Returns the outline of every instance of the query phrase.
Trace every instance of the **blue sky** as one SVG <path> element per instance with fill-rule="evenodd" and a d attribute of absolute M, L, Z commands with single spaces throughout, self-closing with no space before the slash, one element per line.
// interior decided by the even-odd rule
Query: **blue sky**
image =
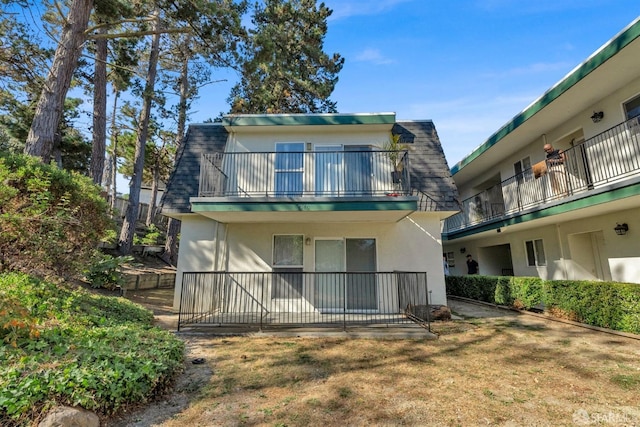
<path fill-rule="evenodd" d="M 424 0 L 325 0 L 325 4 L 333 10 L 325 42 L 325 53 L 340 53 L 346 60 L 331 100 L 337 101 L 339 113 L 395 112 L 398 120 L 433 120 L 440 137 L 450 167 L 485 140 L 640 15 L 640 3 L 635 0 Z M 190 122 L 200 122 L 229 110 L 225 101 L 236 76 L 220 73 L 218 77 L 228 81 L 209 86 L 195 105 Z"/>

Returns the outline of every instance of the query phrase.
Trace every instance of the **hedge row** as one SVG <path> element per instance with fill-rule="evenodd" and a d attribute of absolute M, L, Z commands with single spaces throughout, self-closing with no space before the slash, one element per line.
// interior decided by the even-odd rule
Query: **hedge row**
<path fill-rule="evenodd" d="M 640 285 L 614 282 L 551 280 L 528 277 L 490 276 L 471 275 L 467 276 L 446 276 L 446 294 L 527 310 L 535 307 L 543 309 L 547 314 L 591 325 L 625 332 L 640 333 Z"/>

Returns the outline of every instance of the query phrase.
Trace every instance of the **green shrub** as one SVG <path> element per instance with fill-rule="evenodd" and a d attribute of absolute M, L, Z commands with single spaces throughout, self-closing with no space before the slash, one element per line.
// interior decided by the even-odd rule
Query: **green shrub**
<path fill-rule="evenodd" d="M 511 277 L 511 293 L 513 300 L 512 305 L 519 309 L 529 309 L 543 303 L 543 288 L 544 280 L 536 277 Z"/>
<path fill-rule="evenodd" d="M 143 402 L 166 388 L 182 367 L 184 344 L 170 333 L 152 326 L 153 316 L 151 312 L 125 299 L 94 295 L 82 289 L 69 289 L 19 273 L 0 274 L 0 306 L 16 303 L 30 316 L 40 335 L 28 336 L 25 331 L 15 347 L 3 342 L 0 348 L 0 425 L 26 425 L 52 405 L 61 404 L 83 407 L 104 415 L 112 413 L 124 405 Z"/>
<path fill-rule="evenodd" d="M 121 269 L 123 265 L 134 260 L 134 256 L 120 256 L 116 257 L 96 251 L 89 267 L 85 272 L 85 277 L 93 288 L 98 288 L 113 289 L 124 284 L 125 279 Z"/>
<path fill-rule="evenodd" d="M 446 276 L 446 288 L 448 294 L 472 299 L 485 302 L 495 303 L 495 291 L 497 283 L 496 276 L 469 275 L 465 276 Z"/>
<path fill-rule="evenodd" d="M 141 245 L 158 245 L 163 234 L 154 224 L 151 224 L 146 230 L 143 236 L 141 237 L 137 235 L 134 236 L 134 244 Z"/>
<path fill-rule="evenodd" d="M 31 317 L 28 311 L 23 307 L 18 299 L 14 297 L 10 297 L 6 295 L 0 289 L 0 339 L 15 348 L 26 339 L 35 338 L 39 337 L 39 332 L 36 326 L 35 320 Z"/>
<path fill-rule="evenodd" d="M 52 165 L 41 164 L 35 157 L 20 155 L 1 155 L 0 160 L 0 271 L 7 270 L 23 271 L 42 276 L 53 274 L 64 277 L 79 273 L 89 262 L 93 249 L 104 235 L 110 223 L 106 202 L 100 194 L 100 189 L 87 177 L 65 171 Z"/>
<path fill-rule="evenodd" d="M 495 304 L 506 305 L 512 306 L 514 302 L 512 278 L 508 276 L 494 276 L 495 280 L 494 300 Z"/>
<path fill-rule="evenodd" d="M 545 305 L 547 310 L 557 315 L 586 324 L 636 333 L 640 332 L 638 325 L 640 317 L 640 286 L 613 282 L 577 281 L 546 281 L 545 286 Z"/>
<path fill-rule="evenodd" d="M 472 275 L 468 276 L 447 276 L 445 281 L 448 295 L 463 297 L 480 301 L 511 306 L 520 309 L 529 309 L 539 305 L 544 307 L 546 313 L 559 317 L 595 326 L 633 333 L 640 333 L 640 285 L 611 282 L 579 281 L 548 281 L 532 277 L 481 276 Z"/>

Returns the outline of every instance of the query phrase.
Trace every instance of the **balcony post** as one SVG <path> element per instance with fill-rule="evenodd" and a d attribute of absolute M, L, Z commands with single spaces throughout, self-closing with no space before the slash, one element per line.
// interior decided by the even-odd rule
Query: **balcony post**
<path fill-rule="evenodd" d="M 262 277 L 261 282 L 261 290 L 260 307 L 262 307 L 264 300 L 264 282 L 266 275 L 265 273 L 262 273 L 261 276 Z M 263 316 L 263 311 L 262 308 L 260 314 L 259 331 L 262 332 L 263 328 L 263 320 L 264 314 Z"/>

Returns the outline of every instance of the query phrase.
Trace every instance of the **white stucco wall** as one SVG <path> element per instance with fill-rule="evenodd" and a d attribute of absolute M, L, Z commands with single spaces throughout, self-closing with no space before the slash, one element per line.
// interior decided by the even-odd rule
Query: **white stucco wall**
<path fill-rule="evenodd" d="M 183 218 L 181 223 L 179 256 L 176 274 L 176 280 L 174 296 L 174 310 L 179 308 L 182 285 L 182 276 L 183 272 L 215 271 L 221 268 L 219 264 L 224 261 L 216 249 L 220 247 L 220 243 L 216 238 L 217 233 L 223 233 L 223 225 L 200 216 L 189 216 Z"/>
<path fill-rule="evenodd" d="M 427 272 L 428 287 L 431 292 L 432 304 L 446 304 L 444 284 L 440 227 L 437 217 L 426 214 L 414 214 L 397 223 L 359 223 L 337 224 L 230 224 L 228 233 L 229 259 L 228 271 L 270 271 L 273 234 L 302 234 L 312 242 L 317 238 L 375 238 L 377 250 L 377 272 L 405 271 Z M 304 271 L 314 271 L 314 243 L 304 246 Z"/>
<path fill-rule="evenodd" d="M 312 151 L 314 145 L 366 145 L 382 147 L 390 138 L 391 125 L 386 128 L 365 126 L 354 126 L 350 127 L 338 126 L 334 129 L 326 126 L 294 127 L 289 128 L 283 127 L 278 129 L 278 133 L 258 133 L 245 130 L 241 132 L 233 132 L 230 136 L 227 151 L 244 152 L 274 151 L 276 142 L 303 142 L 312 144 Z"/>
<path fill-rule="evenodd" d="M 529 157 L 532 165 L 545 159 L 545 154 L 542 148 L 545 142 L 552 144 L 555 148 L 564 149 L 569 149 L 571 140 L 578 142 L 581 138 L 588 139 L 605 131 L 610 128 L 626 121 L 623 104 L 640 94 L 640 77 L 604 98 L 596 101 L 589 107 L 576 111 L 572 118 L 564 121 L 558 126 L 551 128 L 545 128 L 543 124 L 540 128 L 539 133 L 529 140 L 523 148 L 512 154 L 508 155 L 502 160 L 496 163 L 494 168 L 486 168 L 478 172 L 477 176 L 463 185 L 459 185 L 458 189 L 462 200 L 466 199 L 485 189 L 482 184 L 499 174 L 500 180 L 504 180 L 514 175 L 514 163 Z M 590 118 L 594 111 L 604 111 L 604 119 L 594 124 Z M 493 149 L 499 151 L 498 147 Z"/>
<path fill-rule="evenodd" d="M 509 245 L 515 275 L 539 277 L 544 279 L 593 280 L 609 280 L 634 283 L 640 283 L 640 265 L 638 261 L 638 239 L 640 235 L 640 207 L 612 212 L 597 214 L 582 219 L 567 219 L 558 223 L 541 226 L 529 225 L 529 229 L 513 232 L 507 227 L 500 233 L 474 240 L 445 242 L 443 250 L 455 252 L 456 266 L 451 274 L 460 275 L 466 274 L 465 256 L 470 253 L 479 261 L 481 274 L 495 274 L 495 269 L 490 268 L 500 262 L 490 257 L 493 251 L 489 249 L 499 245 Z M 524 241 L 543 239 L 547 266 L 528 266 Z M 614 228 L 619 223 L 628 223 L 629 230 L 626 235 L 620 236 L 615 233 Z M 466 248 L 464 254 L 460 253 L 462 247 Z"/>
<path fill-rule="evenodd" d="M 438 217 L 432 214 L 421 213 L 411 215 L 397 223 L 326 223 L 322 224 L 284 223 L 239 223 L 224 225 L 220 224 L 216 231 L 216 222 L 199 217 L 191 217 L 183 219 L 179 261 L 176 282 L 176 295 L 173 307 L 178 308 L 182 273 L 188 271 L 215 271 L 216 260 L 225 259 L 223 270 L 233 272 L 271 271 L 273 234 L 303 234 L 310 244 L 304 246 L 304 271 L 315 271 L 314 239 L 371 238 L 376 239 L 377 272 L 403 271 L 426 272 L 431 304 L 439 304 L 446 305 L 446 298 L 443 271 L 440 227 Z M 225 232 L 221 234 L 220 227 L 226 227 Z"/>

